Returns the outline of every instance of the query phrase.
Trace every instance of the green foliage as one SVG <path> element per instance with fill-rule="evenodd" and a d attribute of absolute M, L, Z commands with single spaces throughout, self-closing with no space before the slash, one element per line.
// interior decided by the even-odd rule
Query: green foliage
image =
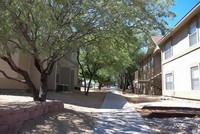
<path fill-rule="evenodd" d="M 0 55 L 1 58 L 9 57 L 11 54 L 15 53 L 17 49 L 33 57 L 35 61 L 35 66 L 41 74 L 49 75 L 55 62 L 59 60 L 68 53 L 81 48 L 81 62 L 85 71 L 81 74 L 97 74 L 104 66 L 108 70 L 114 70 L 115 73 L 123 72 L 125 68 L 130 67 L 133 61 L 131 55 L 133 56 L 140 46 L 141 42 L 143 42 L 150 36 L 152 31 L 160 31 L 163 35 L 166 31 L 164 18 L 174 16 L 174 14 L 167 9 L 173 2 L 173 0 L 103 0 L 22 0 L 0 0 L 0 7 Z"/>
<path fill-rule="evenodd" d="M 139 61 L 142 57 L 143 53 L 140 51 L 142 46 L 151 35 L 153 33 L 158 32 L 164 34 L 167 30 L 165 26 L 167 24 L 164 20 L 165 17 L 175 16 L 172 12 L 168 10 L 170 4 L 173 4 L 173 1 L 153 0 L 146 1 L 144 0 L 137 0 L 133 1 L 123 0 L 125 1 L 119 0 L 110 0 L 101 2 L 104 3 L 102 12 L 104 13 L 104 21 L 103 19 L 105 25 L 101 27 L 101 37 L 89 44 L 93 44 L 88 46 L 81 49 L 80 60 L 84 70 L 80 70 L 80 74 L 85 74 L 84 77 L 89 78 L 92 73 L 95 80 L 105 81 L 114 76 L 119 76 L 119 74 L 124 73 L 128 70 L 132 71 L 132 75 L 137 70 Z"/>
<path fill-rule="evenodd" d="M 153 0 L 146 1 L 142 0 L 128 1 L 130 0 L 98 0 L 93 1 L 71 0 L 67 1 L 61 0 L 47 0 L 43 1 L 37 0 L 27 0 L 23 1 L 17 0 L 2 0 L 0 3 L 0 9 L 1 13 L 0 18 L 0 42 L 8 42 L 13 45 L 7 47 L 11 50 L 15 49 L 16 45 L 22 50 L 31 54 L 35 54 L 37 48 L 37 53 L 42 55 L 53 56 L 57 52 L 59 56 L 67 52 L 65 51 L 73 50 L 83 44 L 108 32 L 111 32 L 106 36 L 115 38 L 115 35 L 124 35 L 124 38 L 128 38 L 133 34 L 142 34 L 142 36 L 149 31 L 160 29 L 164 32 L 166 23 L 163 19 L 163 17 L 167 17 L 173 14 L 167 9 L 173 1 Z"/>

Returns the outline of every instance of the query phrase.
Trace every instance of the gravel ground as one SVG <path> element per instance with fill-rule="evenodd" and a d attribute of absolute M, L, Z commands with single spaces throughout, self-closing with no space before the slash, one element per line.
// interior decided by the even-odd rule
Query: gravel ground
<path fill-rule="evenodd" d="M 183 117 L 179 118 L 154 118 L 150 119 L 148 118 L 144 118 L 145 122 L 148 124 L 152 131 L 156 134 L 200 134 L 200 118 L 192 118 Z"/>
<path fill-rule="evenodd" d="M 169 117 L 171 118 L 166 117 L 160 118 L 156 117 L 152 118 L 146 118 L 148 114 L 152 113 L 153 112 L 173 113 L 172 110 L 163 110 L 153 109 L 155 110 L 149 109 L 142 109 L 143 106 L 147 105 L 147 106 L 174 107 L 189 107 L 193 108 L 195 107 L 199 109 L 200 105 L 200 101 L 195 101 L 180 99 L 173 99 L 164 101 L 160 100 L 163 98 L 160 96 L 153 96 L 137 95 L 126 93 L 124 95 L 127 99 L 136 109 L 144 119 L 147 124 L 151 129 L 153 133 L 158 134 L 200 134 L 200 117 L 188 118 L 190 117 Z M 198 113 L 199 115 L 199 112 L 194 110 L 189 110 L 185 109 L 179 110 L 174 109 L 174 112 L 191 113 Z"/>

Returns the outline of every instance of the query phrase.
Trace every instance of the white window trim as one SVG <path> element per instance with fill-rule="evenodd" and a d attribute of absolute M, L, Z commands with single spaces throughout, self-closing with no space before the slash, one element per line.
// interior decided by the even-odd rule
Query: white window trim
<path fill-rule="evenodd" d="M 189 26 L 188 30 L 189 40 L 189 46 L 192 46 L 197 44 L 198 42 L 198 28 L 197 21 L 192 22 Z M 191 44 L 190 39 L 191 36 L 193 35 L 196 34 L 196 43 L 195 44 Z M 194 33 L 190 33 L 190 30 L 191 26 L 195 23 L 196 28 Z"/>
<path fill-rule="evenodd" d="M 191 83 L 190 81 L 191 85 L 191 88 L 193 91 L 200 90 L 200 69 L 198 64 L 192 64 L 194 65 L 190 66 L 190 79 Z M 199 81 L 199 85 L 198 89 L 193 89 L 192 78 L 192 68 L 195 68 L 193 67 L 198 67 L 199 77 L 198 76 Z"/>
<path fill-rule="evenodd" d="M 172 41 L 169 41 L 165 44 L 164 49 L 164 59 L 166 60 L 172 57 L 173 55 L 173 48 Z M 168 52 L 171 51 L 171 53 L 170 57 L 166 57 L 166 53 Z M 169 44 L 170 44 L 170 47 L 167 51 L 165 47 Z"/>
<path fill-rule="evenodd" d="M 174 72 L 168 72 L 166 73 L 165 74 L 165 90 L 169 90 L 168 91 L 174 90 Z M 167 89 L 167 84 L 166 75 L 169 75 L 167 74 L 172 74 L 172 89 Z"/>

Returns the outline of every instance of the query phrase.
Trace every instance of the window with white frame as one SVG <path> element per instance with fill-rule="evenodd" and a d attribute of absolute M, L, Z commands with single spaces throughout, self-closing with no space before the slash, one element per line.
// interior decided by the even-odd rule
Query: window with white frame
<path fill-rule="evenodd" d="M 171 57 L 172 57 L 172 44 L 170 40 L 165 46 L 164 48 L 165 52 L 164 55 L 165 53 L 165 59 L 167 59 Z"/>
<path fill-rule="evenodd" d="M 195 45 L 197 42 L 197 26 L 196 21 L 192 23 L 189 27 L 189 40 L 190 46 Z"/>
<path fill-rule="evenodd" d="M 194 66 L 196 67 L 191 67 L 191 81 L 192 89 L 194 90 L 199 89 L 199 70 L 198 66 Z"/>
<path fill-rule="evenodd" d="M 173 90 L 173 73 L 170 73 L 165 75 L 166 86 L 166 90 Z"/>

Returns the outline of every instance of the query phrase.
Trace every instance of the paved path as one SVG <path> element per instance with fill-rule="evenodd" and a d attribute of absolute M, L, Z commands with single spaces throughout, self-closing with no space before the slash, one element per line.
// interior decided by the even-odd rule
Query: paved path
<path fill-rule="evenodd" d="M 110 90 L 112 91 L 108 92 L 103 103 L 101 107 L 101 113 L 98 117 L 94 125 L 93 130 L 93 134 L 143 134 L 152 134 L 152 133 L 150 129 L 145 123 L 142 117 L 136 111 L 126 100 L 123 96 L 120 95 L 118 91 Z"/>

